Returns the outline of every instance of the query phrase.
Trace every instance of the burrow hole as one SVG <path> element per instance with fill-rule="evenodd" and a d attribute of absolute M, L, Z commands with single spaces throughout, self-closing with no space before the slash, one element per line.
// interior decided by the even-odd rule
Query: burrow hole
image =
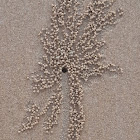
<path fill-rule="evenodd" d="M 68 71 L 66 67 L 63 67 L 62 70 L 63 73 L 66 73 Z"/>

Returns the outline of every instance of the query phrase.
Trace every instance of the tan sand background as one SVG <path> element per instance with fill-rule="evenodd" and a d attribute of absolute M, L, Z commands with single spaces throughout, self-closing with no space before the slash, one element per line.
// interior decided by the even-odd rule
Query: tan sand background
<path fill-rule="evenodd" d="M 49 26 L 51 5 L 55 0 L 0 0 L 0 140 L 66 140 L 66 128 L 68 124 L 68 108 L 69 110 L 68 101 L 67 76 L 63 75 L 62 85 L 63 83 L 63 94 L 65 97 L 64 105 L 62 108 L 62 112 L 60 116 L 59 125 L 55 127 L 53 136 L 44 134 L 41 123 L 32 130 L 19 135 L 17 132 L 26 113 L 24 110 L 28 101 L 32 100 L 39 105 L 43 106 L 48 100 L 51 95 L 51 91 L 47 91 L 38 95 L 32 93 L 32 87 L 30 82 L 25 77 L 39 68 L 37 64 L 42 55 L 43 51 L 37 35 L 43 27 Z M 91 79 L 86 83 L 84 85 L 84 98 L 83 102 L 86 116 L 86 121 L 84 129 L 82 133 L 81 140 L 140 140 L 140 0 L 117 0 L 117 1 L 112 8 L 122 7 L 124 11 L 124 15 L 122 19 L 119 20 L 119 24 L 113 29 L 105 33 L 104 39 L 107 41 L 108 47 L 105 51 L 108 61 L 120 66 L 124 71 L 121 76 L 117 75 L 113 76 L 106 75 L 101 78 Z M 85 6 L 89 1 L 89 0 L 85 1 Z"/>

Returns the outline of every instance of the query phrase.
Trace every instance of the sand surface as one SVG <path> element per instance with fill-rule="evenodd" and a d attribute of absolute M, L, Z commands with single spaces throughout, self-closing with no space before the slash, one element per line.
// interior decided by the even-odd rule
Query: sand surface
<path fill-rule="evenodd" d="M 66 129 L 68 125 L 68 108 L 69 110 L 68 101 L 69 103 L 68 95 L 67 76 L 63 74 L 62 83 L 65 100 L 60 117 L 60 122 L 58 126 L 54 128 L 54 133 L 51 135 L 46 135 L 43 131 L 41 123 L 32 130 L 21 134 L 18 134 L 17 132 L 25 115 L 25 105 L 31 100 L 43 106 L 48 100 L 51 94 L 51 89 L 38 95 L 32 93 L 32 89 L 31 82 L 26 79 L 28 75 L 38 69 L 37 63 L 41 58 L 43 51 L 37 35 L 43 27 L 49 26 L 50 20 L 50 4 L 56 1 L 52 0 L 0 0 L 0 140 L 66 140 Z M 84 97 L 83 102 L 86 118 L 85 126 L 82 133 L 81 140 L 140 140 L 140 0 L 118 0 L 117 1 L 112 8 L 122 7 L 124 11 L 124 15 L 122 19 L 119 20 L 119 24 L 114 28 L 104 34 L 104 38 L 106 41 L 108 47 L 105 51 L 107 61 L 111 62 L 123 68 L 123 74 L 113 76 L 105 75 L 101 78 L 91 79 L 87 82 L 83 84 L 84 90 Z M 90 1 L 88 0 L 84 3 L 86 4 Z"/>

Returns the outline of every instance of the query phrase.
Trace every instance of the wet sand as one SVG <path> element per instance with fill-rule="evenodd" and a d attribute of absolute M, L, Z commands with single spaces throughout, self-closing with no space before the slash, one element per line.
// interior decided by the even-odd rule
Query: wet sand
<path fill-rule="evenodd" d="M 27 102 L 31 100 L 43 106 L 48 100 L 51 94 L 50 90 L 44 92 L 39 94 L 33 94 L 32 89 L 31 82 L 26 79 L 26 77 L 36 70 L 38 70 L 37 62 L 39 61 L 43 53 L 39 39 L 37 36 L 40 31 L 43 27 L 49 26 L 50 22 L 50 4 L 55 1 L 43 0 L 1 0 L 0 3 L 0 140 L 60 140 L 65 139 L 67 131 L 61 132 L 67 126 L 68 108 L 63 106 L 63 110 L 59 120 L 61 124 L 54 128 L 54 133 L 51 135 L 44 134 L 41 121 L 33 130 L 18 134 L 17 132 L 26 113 L 24 109 Z M 90 78 L 89 82 L 83 83 L 84 91 L 84 97 L 83 102 L 86 118 L 86 122 L 81 136 L 81 140 L 140 140 L 140 0 L 117 0 L 112 9 L 121 7 L 124 11 L 124 16 L 119 21 L 116 27 L 103 34 L 108 47 L 104 50 L 107 61 L 108 61 L 120 66 L 123 70 L 123 75 L 105 75 L 101 78 Z M 68 90 L 63 87 L 63 94 L 67 94 Z M 65 74 L 62 79 L 66 80 Z M 89 0 L 84 3 L 86 5 Z M 66 100 L 65 105 L 69 99 Z M 63 80 L 62 83 L 66 83 Z"/>

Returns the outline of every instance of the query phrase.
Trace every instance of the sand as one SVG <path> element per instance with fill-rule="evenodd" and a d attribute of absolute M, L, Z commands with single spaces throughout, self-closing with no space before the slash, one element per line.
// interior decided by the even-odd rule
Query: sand
<path fill-rule="evenodd" d="M 51 94 L 51 89 L 38 95 L 32 93 L 32 89 L 31 82 L 26 79 L 26 77 L 36 70 L 38 70 L 37 62 L 41 58 L 43 51 L 37 35 L 43 27 L 49 26 L 50 20 L 50 5 L 54 0 L 48 1 L 50 0 L 1 0 L 0 3 L 0 140 L 66 140 L 66 131 L 64 131 L 68 124 L 68 101 L 69 103 L 67 85 L 67 76 L 63 75 L 62 85 L 63 83 L 63 93 L 65 97 L 65 106 L 63 106 L 63 110 L 60 116 L 60 124 L 54 128 L 54 133 L 50 135 L 46 135 L 43 131 L 41 123 L 32 130 L 21 134 L 18 134 L 17 132 L 26 113 L 24 109 L 26 104 L 31 100 L 43 106 Z M 118 0 L 117 1 L 112 8 L 122 7 L 124 11 L 124 15 L 122 19 L 120 19 L 117 26 L 104 34 L 104 39 L 106 40 L 108 48 L 105 51 L 106 57 L 108 61 L 120 66 L 123 70 L 123 75 L 105 75 L 101 78 L 91 79 L 87 82 L 83 83 L 84 89 L 84 97 L 83 102 L 86 118 L 86 122 L 81 136 L 81 140 L 140 140 L 140 0 Z M 89 0 L 84 3 L 87 4 Z"/>

